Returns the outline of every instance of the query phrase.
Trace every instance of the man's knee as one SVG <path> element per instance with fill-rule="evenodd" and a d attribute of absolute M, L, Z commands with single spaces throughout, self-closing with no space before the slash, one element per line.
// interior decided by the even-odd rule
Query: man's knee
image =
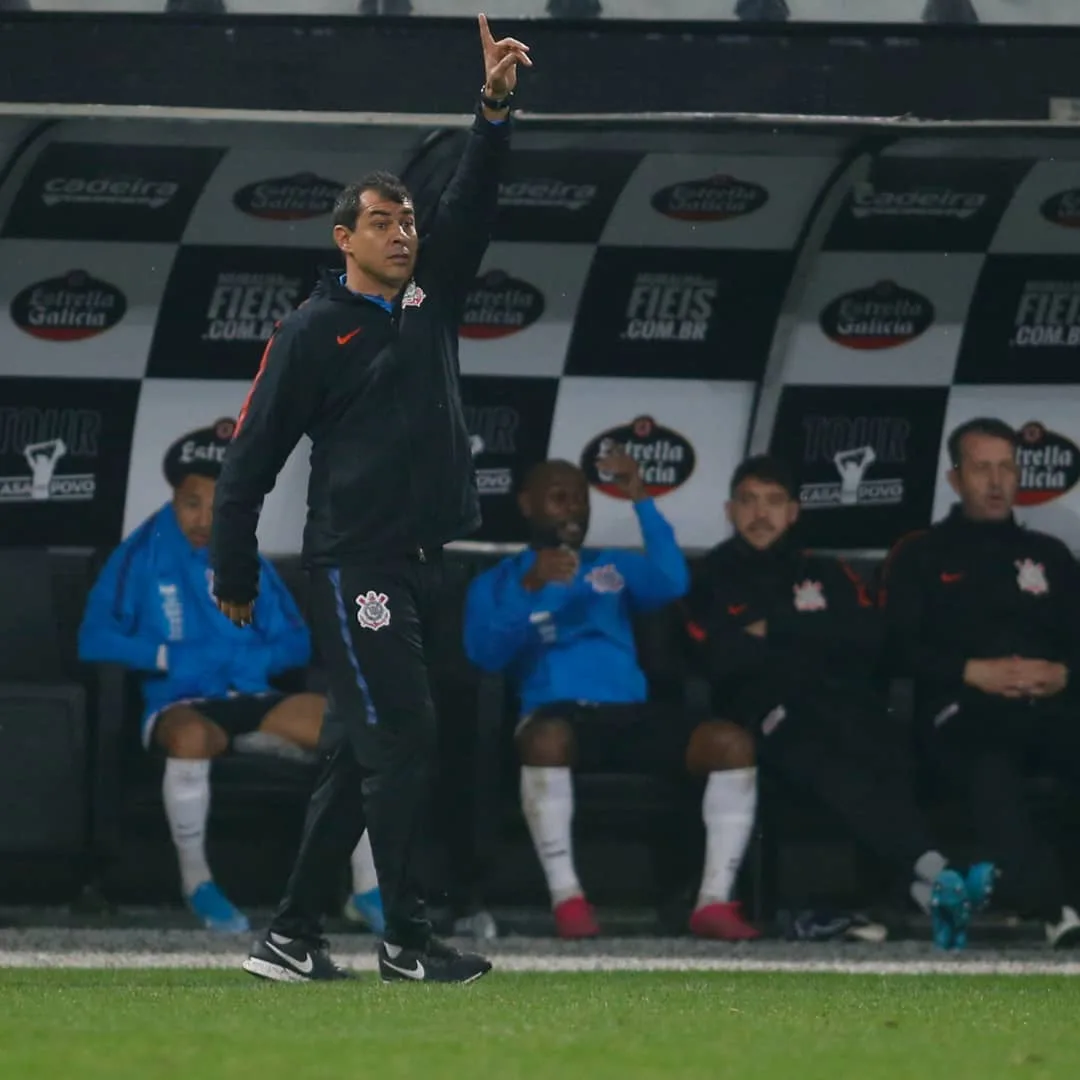
<path fill-rule="evenodd" d="M 529 721 L 518 734 L 517 741 L 521 763 L 528 766 L 547 767 L 565 767 L 573 764 L 575 746 L 572 728 L 567 721 L 557 718 Z"/>
<path fill-rule="evenodd" d="M 208 759 L 221 755 L 227 748 L 228 742 L 227 737 L 221 729 L 191 708 L 184 706 L 178 706 L 166 711 L 156 724 L 155 739 L 162 746 L 169 757 L 188 759 Z"/>
<path fill-rule="evenodd" d="M 304 749 L 315 749 L 318 745 L 327 705 L 326 696 L 313 693 L 297 693 L 284 698 L 265 715 L 259 726 L 260 731 L 277 736 Z"/>
<path fill-rule="evenodd" d="M 710 720 L 700 724 L 693 730 L 686 750 L 686 767 L 693 775 L 703 775 L 713 772 L 754 767 L 756 757 L 753 737 L 745 728 L 728 721 Z"/>

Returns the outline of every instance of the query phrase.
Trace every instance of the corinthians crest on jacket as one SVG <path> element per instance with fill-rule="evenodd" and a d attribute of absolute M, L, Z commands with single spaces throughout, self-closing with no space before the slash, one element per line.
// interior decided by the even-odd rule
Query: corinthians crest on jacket
<path fill-rule="evenodd" d="M 1050 589 L 1047 581 L 1043 564 L 1035 562 L 1029 558 L 1015 561 L 1018 570 L 1017 581 L 1019 587 L 1022 591 L 1036 595 L 1045 595 Z"/>
<path fill-rule="evenodd" d="M 827 606 L 821 582 L 810 580 L 806 580 L 793 586 L 793 600 L 796 611 L 807 612 L 824 610 Z"/>

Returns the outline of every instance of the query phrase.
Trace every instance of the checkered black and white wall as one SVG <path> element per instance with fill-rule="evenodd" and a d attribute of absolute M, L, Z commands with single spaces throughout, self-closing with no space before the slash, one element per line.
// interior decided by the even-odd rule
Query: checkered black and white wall
<path fill-rule="evenodd" d="M 842 157 L 843 142 L 833 137 L 751 135 L 637 140 L 629 133 L 578 143 L 522 128 L 502 194 L 499 227 L 469 300 L 461 329 L 461 363 L 486 519 L 478 540 L 521 540 L 512 490 L 525 467 L 546 455 L 590 465 L 603 438 L 629 439 L 686 547 L 706 547 L 722 535 L 727 478 L 751 440 L 760 388 L 781 386 L 765 441 L 789 457 L 799 474 L 810 542 L 836 547 L 881 547 L 945 509 L 941 448 L 948 427 L 977 412 L 999 414 L 1026 430 L 1024 514 L 1080 544 L 1080 430 L 1076 403 L 1080 363 L 1080 165 L 1036 144 L 906 140 L 875 161 L 819 230 L 822 240 L 796 258 L 804 232 Z M 205 125 L 98 121 L 62 123 L 21 156 L 0 189 L 0 537 L 5 545 L 113 545 L 168 497 L 161 456 L 175 438 L 237 412 L 273 324 L 305 297 L 320 263 L 335 265 L 328 212 L 342 183 L 374 167 L 403 167 L 419 136 L 408 130 Z M 264 510 L 259 539 L 270 554 L 298 551 L 304 516 L 307 447 L 293 454 Z M 637 545 L 632 515 L 593 472 L 595 543 Z M 18 138 L 14 126 L 0 129 L 0 157 Z"/>

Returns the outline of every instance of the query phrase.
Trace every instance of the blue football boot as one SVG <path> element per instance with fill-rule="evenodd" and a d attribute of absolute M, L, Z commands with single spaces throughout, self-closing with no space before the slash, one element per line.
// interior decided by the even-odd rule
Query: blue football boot
<path fill-rule="evenodd" d="M 355 923 L 366 924 L 374 934 L 380 935 L 385 932 L 385 922 L 380 889 L 377 887 L 364 893 L 355 893 L 351 895 L 346 903 L 343 914 L 347 920 Z"/>
<path fill-rule="evenodd" d="M 956 871 L 946 868 L 937 876 L 932 886 L 930 903 L 934 945 L 944 950 L 961 950 L 967 945 L 967 933 L 972 911 L 972 904 L 965 879 Z"/>
<path fill-rule="evenodd" d="M 974 914 L 983 911 L 989 906 L 998 876 L 997 868 L 993 863 L 987 862 L 975 863 L 970 867 L 966 876 L 966 888 Z"/>
<path fill-rule="evenodd" d="M 246 933 L 250 931 L 250 925 L 247 917 L 232 904 L 212 881 L 207 881 L 198 886 L 190 896 L 186 898 L 191 910 L 200 918 L 207 929 L 222 933 Z"/>

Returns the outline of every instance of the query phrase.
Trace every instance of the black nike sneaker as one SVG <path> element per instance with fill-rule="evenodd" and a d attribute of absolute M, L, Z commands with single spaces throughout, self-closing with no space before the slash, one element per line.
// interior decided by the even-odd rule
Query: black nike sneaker
<path fill-rule="evenodd" d="M 408 949 L 385 943 L 380 944 L 378 955 L 380 974 L 383 982 L 401 981 L 455 983 L 465 984 L 473 982 L 492 970 L 492 963 L 482 956 L 461 952 L 432 937 L 422 949 Z"/>
<path fill-rule="evenodd" d="M 270 931 L 256 945 L 241 967 L 252 975 L 268 980 L 283 982 L 326 981 L 349 979 L 356 977 L 351 973 L 335 965 L 329 957 L 327 941 L 320 939 L 293 939 Z"/>

